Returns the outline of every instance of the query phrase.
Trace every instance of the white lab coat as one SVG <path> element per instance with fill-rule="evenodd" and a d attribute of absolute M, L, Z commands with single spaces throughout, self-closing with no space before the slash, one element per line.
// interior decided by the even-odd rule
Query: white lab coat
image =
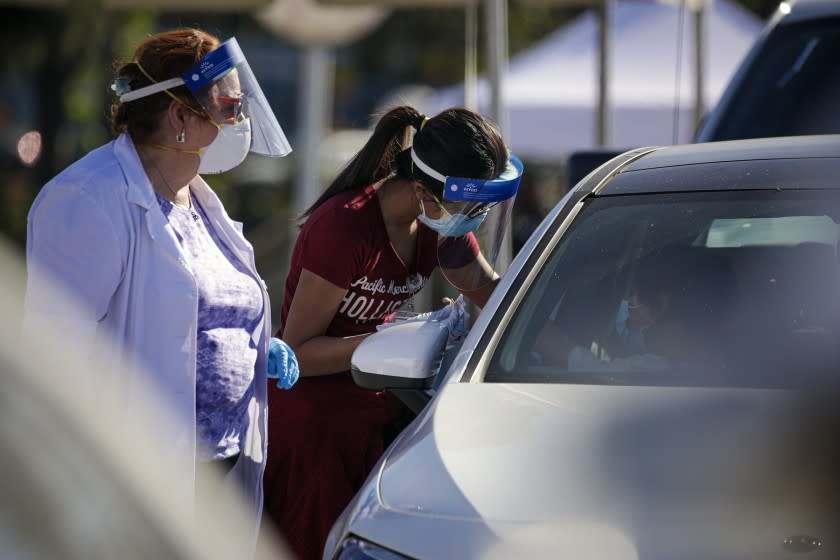
<path fill-rule="evenodd" d="M 101 366 L 105 374 L 78 381 L 74 386 L 94 398 L 114 399 L 125 415 L 149 415 L 137 388 L 150 377 L 180 421 L 166 428 L 167 439 L 161 442 L 160 465 L 170 461 L 193 473 L 196 451 L 195 410 L 198 289 L 175 235 L 161 209 L 129 136 L 122 135 L 71 165 L 42 188 L 29 213 L 27 248 L 28 278 L 23 331 L 43 337 L 47 327 L 71 338 L 74 346 Z M 218 197 L 199 176 L 190 183 L 191 191 L 222 240 L 239 257 L 263 289 L 264 323 L 253 335 L 258 352 L 253 399 L 248 408 L 248 425 L 243 427 L 240 460 L 228 476 L 228 484 L 242 483 L 254 508 L 256 533 L 262 508 L 262 482 L 266 453 L 267 407 L 267 347 L 271 333 L 269 300 L 265 285 L 256 270 L 253 249 L 241 232 L 241 225 L 229 219 Z M 77 301 L 69 303 L 56 295 L 51 287 L 56 279 Z M 193 484 L 184 484 L 191 496 Z"/>

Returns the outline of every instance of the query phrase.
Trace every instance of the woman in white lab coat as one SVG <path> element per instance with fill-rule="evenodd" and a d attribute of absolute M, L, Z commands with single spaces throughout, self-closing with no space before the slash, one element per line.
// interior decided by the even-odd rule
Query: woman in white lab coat
<path fill-rule="evenodd" d="M 201 504 L 202 473 L 217 470 L 250 496 L 257 524 L 262 506 L 262 481 L 266 452 L 266 383 L 270 366 L 283 386 L 290 386 L 297 377 L 295 358 L 280 341 L 271 339 L 270 308 L 266 286 L 255 268 L 253 248 L 199 173 L 219 173 L 237 166 L 251 150 L 269 156 L 283 156 L 291 150 L 235 39 L 222 43 L 213 36 L 192 28 L 155 34 L 137 47 L 133 60 L 120 66 L 113 87 L 120 101 L 112 107 L 115 140 L 87 154 L 44 185 L 29 213 L 27 248 L 28 277 L 25 328 L 28 333 L 56 332 L 67 338 L 104 373 L 72 381 L 73 390 L 82 391 L 92 399 L 115 399 L 128 420 L 141 424 L 154 414 L 141 404 L 139 387 L 152 384 L 176 418 L 160 444 L 159 465 L 176 465 L 198 476 L 197 504 Z M 196 484 L 184 483 L 190 497 Z M 55 285 L 71 299 L 55 295 Z"/>

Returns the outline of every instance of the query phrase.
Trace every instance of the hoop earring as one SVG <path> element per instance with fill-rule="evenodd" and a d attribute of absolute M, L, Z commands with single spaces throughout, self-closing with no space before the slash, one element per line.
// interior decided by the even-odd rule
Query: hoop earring
<path fill-rule="evenodd" d="M 185 134 L 185 130 L 182 130 L 176 137 L 176 142 L 179 143 L 185 143 L 186 138 Z"/>

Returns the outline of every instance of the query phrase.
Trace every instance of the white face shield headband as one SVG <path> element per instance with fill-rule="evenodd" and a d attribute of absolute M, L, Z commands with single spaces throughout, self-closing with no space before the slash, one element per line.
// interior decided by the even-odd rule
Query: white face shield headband
<path fill-rule="evenodd" d="M 291 148 L 284 134 L 235 38 L 231 38 L 208 54 L 179 76 L 132 91 L 127 89 L 127 85 L 119 80 L 112 86 L 118 94 L 121 102 L 126 103 L 180 86 L 185 85 L 220 130 L 221 139 L 217 148 L 212 144 L 204 151 L 215 153 L 217 158 L 223 156 L 231 161 L 217 163 L 215 167 L 224 167 L 241 155 L 241 162 L 244 138 L 248 138 L 245 153 L 251 152 L 272 157 L 281 157 L 291 152 Z M 208 161 L 208 168 L 213 166 L 213 162 Z"/>
<path fill-rule="evenodd" d="M 443 215 L 438 218 L 431 218 L 423 212 L 418 219 L 441 235 L 451 237 L 460 237 L 471 231 L 478 229 L 491 208 L 504 201 L 513 198 L 516 194 L 523 170 L 522 162 L 515 155 L 510 155 L 505 169 L 498 177 L 491 179 L 481 179 L 446 176 L 432 168 L 421 160 L 412 146 L 410 153 L 413 164 L 424 173 L 443 184 L 443 202 L 436 201 Z"/>

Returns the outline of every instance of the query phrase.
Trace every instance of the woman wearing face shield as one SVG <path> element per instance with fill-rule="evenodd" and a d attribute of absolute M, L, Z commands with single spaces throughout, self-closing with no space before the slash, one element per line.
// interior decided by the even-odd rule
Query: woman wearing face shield
<path fill-rule="evenodd" d="M 266 441 L 266 387 L 269 368 L 288 387 L 297 378 L 295 357 L 282 342 L 271 339 L 269 301 L 264 282 L 255 269 L 253 249 L 200 173 L 218 173 L 234 168 L 252 151 L 269 156 L 284 156 L 290 148 L 234 38 L 222 44 L 216 37 L 194 29 L 182 29 L 153 35 L 137 47 L 133 60 L 119 66 L 112 88 L 119 100 L 113 107 L 113 129 L 116 139 L 84 156 L 45 185 L 30 209 L 27 251 L 29 273 L 26 304 L 26 331 L 39 333 L 46 327 L 64 334 L 112 378 L 76 380 L 76 389 L 89 391 L 94 405 L 98 398 L 116 399 L 127 416 L 152 414 L 139 406 L 133 385 L 150 381 L 183 424 L 169 427 L 157 465 L 173 465 L 196 473 L 196 486 L 185 480 L 184 490 L 200 504 L 218 489 L 201 485 L 216 470 L 251 497 L 254 514 L 259 515 Z M 60 301 L 49 286 L 57 283 L 74 301 L 72 306 Z"/>
<path fill-rule="evenodd" d="M 492 183 L 509 169 L 509 153 L 496 126 L 479 115 L 464 109 L 449 109 L 428 120 L 411 106 L 392 108 L 381 117 L 370 139 L 306 213 L 293 253 L 282 310 L 280 335 L 294 350 L 300 363 L 301 380 L 288 392 L 269 390 L 269 456 L 266 474 L 266 510 L 300 559 L 319 558 L 331 525 L 356 492 L 383 451 L 383 432 L 405 412 L 393 396 L 366 391 L 354 385 L 349 372 L 353 350 L 421 289 L 433 271 L 440 266 L 473 303 L 483 307 L 499 278 L 481 251 L 474 231 L 482 222 L 490 206 L 511 201 L 519 180 Z M 457 184 L 470 185 L 474 194 L 447 196 L 445 186 L 457 194 Z"/>

